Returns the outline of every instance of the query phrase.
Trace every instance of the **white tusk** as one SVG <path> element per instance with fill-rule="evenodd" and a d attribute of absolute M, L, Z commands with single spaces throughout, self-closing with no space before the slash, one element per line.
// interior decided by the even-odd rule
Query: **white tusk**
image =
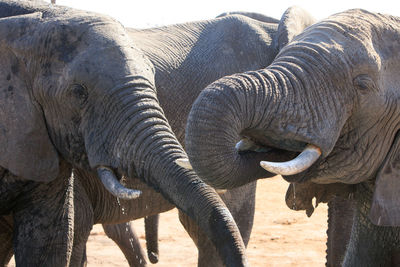
<path fill-rule="evenodd" d="M 321 151 L 319 147 L 309 144 L 296 158 L 290 161 L 282 162 L 275 162 L 261 161 L 260 164 L 263 168 L 270 172 L 281 175 L 292 175 L 297 174 L 309 168 L 321 155 Z"/>
<path fill-rule="evenodd" d="M 181 159 L 177 159 L 175 162 L 180 166 L 188 170 L 193 170 L 193 168 L 188 159 L 182 158 Z"/>
<path fill-rule="evenodd" d="M 97 168 L 97 173 L 102 182 L 105 187 L 110 193 L 118 198 L 123 199 L 134 199 L 138 198 L 141 194 L 142 192 L 139 190 L 129 189 L 120 184 L 114 173 L 110 168 L 102 166 L 101 166 Z"/>

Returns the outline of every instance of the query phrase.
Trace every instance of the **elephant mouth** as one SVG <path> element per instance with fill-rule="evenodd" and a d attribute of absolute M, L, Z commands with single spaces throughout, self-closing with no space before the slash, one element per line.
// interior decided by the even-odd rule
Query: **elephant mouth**
<path fill-rule="evenodd" d="M 266 159 L 260 162 L 261 167 L 262 167 L 269 172 L 282 176 L 287 182 L 303 182 L 307 180 L 307 174 L 321 155 L 321 149 L 317 146 L 305 142 L 293 140 L 277 139 L 269 137 L 256 138 L 248 136 L 245 136 L 237 143 L 235 147 L 239 154 L 243 154 L 251 152 L 261 153 L 265 153 Z M 267 161 L 270 157 L 275 161 Z M 275 159 L 283 159 L 280 161 Z"/>

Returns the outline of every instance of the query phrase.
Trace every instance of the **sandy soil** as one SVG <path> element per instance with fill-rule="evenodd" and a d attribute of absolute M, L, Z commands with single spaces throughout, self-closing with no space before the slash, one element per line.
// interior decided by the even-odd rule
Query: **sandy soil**
<path fill-rule="evenodd" d="M 273 267 L 304 266 L 313 267 L 325 265 L 327 214 L 327 206 L 321 203 L 309 219 L 304 212 L 290 210 L 284 202 L 284 198 L 288 184 L 279 177 L 258 181 L 257 191 L 255 220 L 251 238 L 247 251 L 251 266 L 256 267 Z M 154 267 L 188 267 L 197 266 L 197 249 L 179 222 L 177 211 L 174 210 L 161 214 L 159 236 L 160 261 Z M 87 250 L 89 267 L 105 267 L 128 266 L 128 264 L 119 248 L 104 233 L 101 225 L 95 225 L 90 235 Z M 133 222 L 136 231 L 144 248 L 145 244 L 144 227 L 143 220 L 138 220 Z M 9 267 L 15 266 L 13 260 Z"/>
<path fill-rule="evenodd" d="M 251 239 L 247 251 L 251 266 L 324 266 L 325 262 L 327 209 L 326 205 L 320 204 L 310 219 L 302 212 L 293 211 L 286 207 L 284 199 L 287 183 L 278 177 L 260 181 L 257 188 L 256 215 Z M 160 262 L 153 266 L 165 267 L 175 266 L 182 267 L 197 266 L 197 249 L 179 222 L 176 209 L 161 215 L 160 222 L 159 242 L 160 248 Z M 88 244 L 88 267 L 107 266 L 128 266 L 123 255 L 115 244 L 105 236 L 101 226 L 97 224 L 92 231 Z M 143 245 L 145 245 L 143 220 L 136 220 L 134 225 Z"/>

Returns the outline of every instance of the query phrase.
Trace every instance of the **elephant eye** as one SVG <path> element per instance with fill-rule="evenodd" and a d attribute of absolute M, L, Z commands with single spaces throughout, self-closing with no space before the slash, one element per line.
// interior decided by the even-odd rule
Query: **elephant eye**
<path fill-rule="evenodd" d="M 371 77 L 369 75 L 365 74 L 361 74 L 359 75 L 353 79 L 353 85 L 359 90 L 366 93 L 370 90 L 377 90 L 375 83 Z"/>
<path fill-rule="evenodd" d="M 69 88 L 68 93 L 73 97 L 79 102 L 81 106 L 85 104 L 87 100 L 88 96 L 88 94 L 87 90 L 85 86 L 80 84 L 71 84 Z"/>

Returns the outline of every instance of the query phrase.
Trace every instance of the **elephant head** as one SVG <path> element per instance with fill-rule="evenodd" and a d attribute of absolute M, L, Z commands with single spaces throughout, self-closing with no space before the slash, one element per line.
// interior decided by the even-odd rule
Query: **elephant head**
<path fill-rule="evenodd" d="M 193 168 L 204 180 L 216 187 L 234 187 L 259 178 L 271 176 L 273 172 L 281 175 L 290 182 L 342 183 L 353 184 L 376 178 L 376 186 L 371 215 L 371 220 L 380 225 L 396 225 L 400 224 L 399 171 L 399 144 L 400 112 L 398 82 L 400 41 L 400 18 L 372 13 L 362 10 L 350 10 L 332 16 L 307 28 L 283 48 L 269 67 L 256 71 L 225 77 L 208 86 L 197 99 L 190 113 L 186 130 L 186 148 Z M 289 158 L 297 156 L 293 161 L 277 162 L 275 154 Z M 244 143 L 253 150 L 240 151 Z M 270 172 L 262 171 L 259 158 L 263 158 L 261 165 Z"/>
<path fill-rule="evenodd" d="M 185 170 L 174 162 L 179 158 L 187 158 L 185 153 L 171 130 L 157 99 L 152 65 L 129 37 L 121 24 L 106 16 L 42 3 L 5 1 L 0 4 L 1 15 L 0 24 L 0 65 L 0 166 L 23 179 L 39 182 L 53 181 L 59 172 L 59 162 L 66 161 L 73 166 L 96 172 L 110 191 L 118 197 L 128 198 L 137 197 L 137 192 L 122 187 L 116 180 L 124 175 L 128 179 L 140 178 L 194 219 L 215 244 L 225 264 L 235 266 L 246 265 L 243 241 L 231 215 L 215 191 L 200 180 L 194 172 Z"/>
<path fill-rule="evenodd" d="M 181 160 L 179 164 L 188 169 L 192 169 L 191 163 L 196 164 L 195 169 L 199 176 L 218 188 L 223 189 L 235 187 L 251 182 L 257 178 L 274 176 L 276 174 L 268 173 L 258 166 L 260 161 L 264 159 L 283 160 L 288 159 L 295 154 L 285 155 L 276 150 L 277 154 L 270 150 L 266 153 L 265 149 L 246 137 L 240 132 L 248 127 L 245 125 L 241 125 L 242 121 L 240 117 L 243 115 L 241 108 L 245 109 L 248 107 L 238 107 L 238 110 L 233 110 L 235 102 L 226 103 L 228 107 L 231 111 L 229 115 L 217 118 L 218 107 L 214 95 L 205 101 L 210 101 L 207 106 L 203 106 L 207 109 L 217 107 L 214 112 L 205 110 L 201 111 L 202 107 L 198 104 L 204 96 L 208 90 L 207 88 L 198 98 L 193 107 L 190 115 L 191 121 L 187 124 L 185 144 L 190 154 L 190 162 Z M 316 21 L 304 10 L 295 6 L 287 9 L 282 16 L 278 24 L 278 29 L 272 40 L 273 44 L 277 51 L 283 47 L 295 36 L 301 33 L 303 29 Z M 253 13 L 235 12 L 239 14 L 254 17 Z M 211 117 L 197 117 L 198 114 L 205 114 Z M 199 124 L 205 124 L 198 128 Z M 269 20 L 267 17 L 262 20 Z M 197 128 L 201 131 L 196 132 Z"/>

